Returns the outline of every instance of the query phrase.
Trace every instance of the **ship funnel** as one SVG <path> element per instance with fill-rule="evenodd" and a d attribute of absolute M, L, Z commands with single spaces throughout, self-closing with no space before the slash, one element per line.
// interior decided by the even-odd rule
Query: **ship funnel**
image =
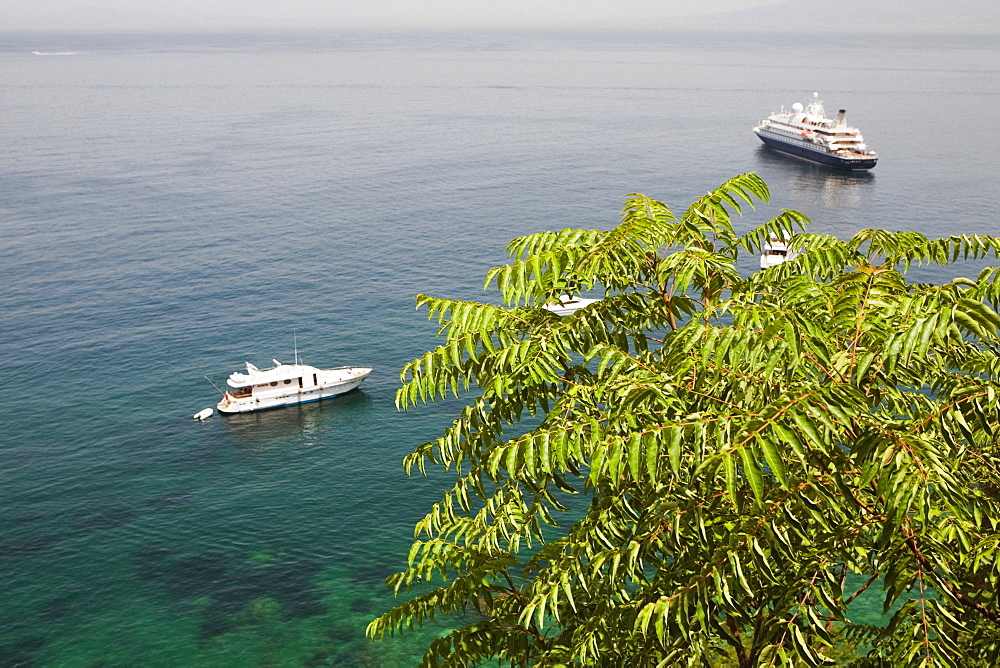
<path fill-rule="evenodd" d="M 836 121 L 838 126 L 842 126 L 846 125 L 846 109 L 839 109 Z"/>

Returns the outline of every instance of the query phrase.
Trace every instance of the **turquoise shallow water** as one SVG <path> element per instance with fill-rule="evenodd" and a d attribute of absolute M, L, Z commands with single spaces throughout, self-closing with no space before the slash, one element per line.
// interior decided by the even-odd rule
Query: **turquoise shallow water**
<path fill-rule="evenodd" d="M 1000 60 L 990 40 L 695 36 L 387 35 L 314 34 L 257 36 L 0 35 L 0 339 L 2 434 L 0 438 L 0 557 L 6 590 L 0 600 L 0 665 L 77 666 L 409 665 L 440 627 L 377 646 L 362 637 L 368 619 L 392 605 L 381 581 L 402 565 L 415 524 L 448 478 L 405 478 L 401 456 L 446 425 L 455 403 L 400 414 L 392 405 L 399 367 L 432 345 L 435 328 L 412 309 L 416 292 L 482 299 L 481 278 L 514 236 L 545 229 L 613 225 L 625 194 L 642 191 L 679 207 L 740 171 L 757 170 L 773 188 L 773 204 L 749 216 L 754 221 L 788 206 L 811 215 L 818 231 L 845 236 L 862 227 L 912 228 L 930 235 L 997 231 L 992 204 Z M 205 374 L 218 383 L 244 363 L 291 358 L 293 331 L 304 361 L 318 365 L 365 364 L 376 368 L 359 392 L 320 404 L 197 423 L 190 415 L 216 401 Z M 806 97 L 819 89 L 829 109 L 845 108 L 883 158 L 871 175 L 840 175 L 762 150 L 749 129 L 770 111 Z M 858 616 L 878 617 L 876 596 L 862 603 Z"/>

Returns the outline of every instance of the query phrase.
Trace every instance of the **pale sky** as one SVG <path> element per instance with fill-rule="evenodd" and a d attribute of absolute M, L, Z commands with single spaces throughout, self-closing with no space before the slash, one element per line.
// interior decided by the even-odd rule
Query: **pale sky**
<path fill-rule="evenodd" d="M 431 28 L 505 29 L 520 28 L 552 30 L 571 29 L 646 30 L 705 24 L 714 27 L 811 27 L 821 31 L 824 25 L 836 25 L 845 30 L 970 30 L 994 32 L 1000 21 L 994 0 L 706 0 L 127 0 L 0 0 L 0 30 L 229 30 L 271 28 L 368 28 L 397 30 Z"/>
<path fill-rule="evenodd" d="M 699 11 L 690 0 L 470 0 L 0 0 L 0 25 L 4 29 L 40 29 L 95 28 L 103 25 L 110 29 L 164 26 L 197 28 L 270 26 L 277 27 L 370 27 L 374 28 L 491 27 L 531 28 L 594 27 L 613 21 L 641 26 L 643 21 L 768 5 L 782 0 L 713 0 L 710 10 Z"/>

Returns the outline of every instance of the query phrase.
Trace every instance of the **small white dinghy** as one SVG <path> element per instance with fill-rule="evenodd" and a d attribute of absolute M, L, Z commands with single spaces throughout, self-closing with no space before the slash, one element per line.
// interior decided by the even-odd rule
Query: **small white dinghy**
<path fill-rule="evenodd" d="M 797 256 L 796 252 L 788 249 L 787 243 L 773 236 L 768 242 L 764 244 L 763 251 L 760 260 L 760 268 L 764 269 L 778 265 Z"/>
<path fill-rule="evenodd" d="M 202 410 L 195 414 L 194 414 L 193 418 L 197 420 L 203 420 L 207 419 L 212 416 L 214 412 L 213 408 L 209 407 Z"/>
<path fill-rule="evenodd" d="M 584 298 L 577 296 L 565 295 L 561 295 L 558 302 L 550 302 L 542 305 L 543 308 L 561 317 L 567 316 L 584 307 L 595 302 L 600 301 L 599 299 Z"/>

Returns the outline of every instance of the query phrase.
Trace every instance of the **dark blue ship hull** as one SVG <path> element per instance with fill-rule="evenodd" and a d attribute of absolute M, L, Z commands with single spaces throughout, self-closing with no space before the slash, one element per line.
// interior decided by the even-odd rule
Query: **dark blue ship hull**
<path fill-rule="evenodd" d="M 763 143 L 770 148 L 795 157 L 819 164 L 856 171 L 873 169 L 877 162 L 877 157 L 867 158 L 856 158 L 850 159 L 828 153 L 820 147 L 815 147 L 778 139 L 761 133 L 757 133 Z"/>

